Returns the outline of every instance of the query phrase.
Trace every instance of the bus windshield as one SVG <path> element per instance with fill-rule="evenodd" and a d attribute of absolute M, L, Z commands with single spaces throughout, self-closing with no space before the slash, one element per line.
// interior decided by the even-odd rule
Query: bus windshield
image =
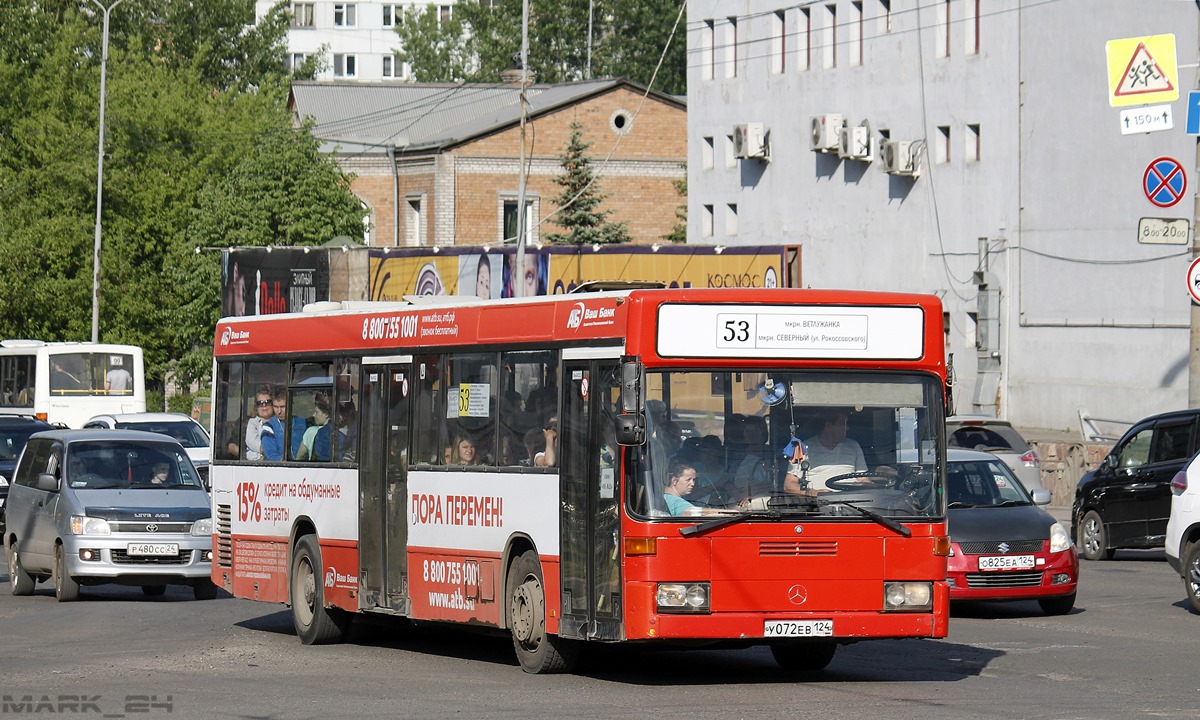
<path fill-rule="evenodd" d="M 808 371 L 718 372 L 668 371 L 646 373 L 648 442 L 631 455 L 629 510 L 638 517 L 659 518 L 735 515 L 828 517 L 843 520 L 876 516 L 919 519 L 944 515 L 938 447 L 944 444 L 942 388 L 938 377 L 916 373 Z"/>

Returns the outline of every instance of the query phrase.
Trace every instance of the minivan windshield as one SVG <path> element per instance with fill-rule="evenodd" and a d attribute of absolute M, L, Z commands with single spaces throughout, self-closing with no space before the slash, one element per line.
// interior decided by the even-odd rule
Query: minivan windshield
<path fill-rule="evenodd" d="M 196 470 L 184 452 L 173 444 L 121 441 L 87 441 L 68 444 L 65 460 L 64 484 L 74 488 L 101 489 L 204 489 Z"/>
<path fill-rule="evenodd" d="M 872 520 L 872 516 L 916 520 L 944 515 L 942 491 L 944 471 L 938 455 L 945 442 L 942 385 L 936 376 L 919 373 L 831 371 L 754 371 L 730 372 L 667 371 L 646 373 L 647 443 L 630 452 L 628 508 L 635 516 L 654 518 L 743 515 L 748 520 L 794 517 Z"/>

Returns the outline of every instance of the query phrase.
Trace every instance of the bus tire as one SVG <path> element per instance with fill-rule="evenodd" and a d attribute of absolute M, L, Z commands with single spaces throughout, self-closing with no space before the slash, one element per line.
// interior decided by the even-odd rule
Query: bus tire
<path fill-rule="evenodd" d="M 788 672 L 815 672 L 825 669 L 834 657 L 837 647 L 835 642 L 801 642 L 782 644 L 772 644 L 770 648 L 773 656 L 779 666 Z"/>
<path fill-rule="evenodd" d="M 20 563 L 17 540 L 13 539 L 8 548 L 8 569 L 12 594 L 16 596 L 27 596 L 33 593 L 35 581 Z"/>
<path fill-rule="evenodd" d="M 537 674 L 567 672 L 573 669 L 578 656 L 578 644 L 546 632 L 546 608 L 543 576 L 538 555 L 532 550 L 526 550 L 511 565 L 507 580 L 508 612 L 509 625 L 516 654 L 524 671 Z"/>
<path fill-rule="evenodd" d="M 60 544 L 55 546 L 53 568 L 53 580 L 57 602 L 69 602 L 78 599 L 80 592 L 80 586 L 77 580 L 68 574 L 64 555 L 63 546 Z"/>
<path fill-rule="evenodd" d="M 315 535 L 308 534 L 300 538 L 295 547 L 291 564 L 289 598 L 291 602 L 294 627 L 302 643 L 308 645 L 334 644 L 343 641 L 349 620 L 348 616 L 335 609 L 326 608 L 323 595 L 323 579 L 319 545 Z"/>

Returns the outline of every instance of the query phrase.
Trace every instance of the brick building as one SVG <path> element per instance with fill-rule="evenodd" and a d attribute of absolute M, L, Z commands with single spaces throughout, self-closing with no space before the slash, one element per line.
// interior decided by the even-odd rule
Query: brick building
<path fill-rule="evenodd" d="M 366 245 L 403 247 L 484 246 L 516 241 L 520 154 L 520 85 L 316 83 L 294 83 L 289 103 L 297 122 L 310 117 L 325 151 L 335 153 L 341 168 L 355 176 L 351 188 L 371 211 Z M 686 103 L 679 98 L 651 91 L 621 78 L 550 85 L 531 85 L 527 91 L 526 128 L 526 174 L 527 242 L 536 246 L 544 233 L 562 231 L 552 220 L 561 188 L 553 180 L 564 172 L 560 159 L 569 140 L 573 120 L 582 124 L 582 139 L 592 145 L 588 151 L 610 221 L 626 223 L 633 241 L 647 244 L 659 241 L 677 223 L 675 209 L 687 202 L 676 190 L 675 181 L 686 179 Z"/>

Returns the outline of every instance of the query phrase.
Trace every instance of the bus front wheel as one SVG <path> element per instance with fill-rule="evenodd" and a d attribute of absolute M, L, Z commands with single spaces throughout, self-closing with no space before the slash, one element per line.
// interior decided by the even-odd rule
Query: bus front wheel
<path fill-rule="evenodd" d="M 578 646 L 572 642 L 546 632 L 546 605 L 542 571 L 537 554 L 531 550 L 527 550 L 517 558 L 510 568 L 507 581 L 509 627 L 512 634 L 514 648 L 523 669 L 530 673 L 553 673 L 570 671 L 574 666 L 578 652 Z"/>
<path fill-rule="evenodd" d="M 289 593 L 295 630 L 302 642 L 307 645 L 334 644 L 342 641 L 349 622 L 349 616 L 338 610 L 325 607 L 323 592 L 323 579 L 319 545 L 315 535 L 302 536 L 295 546 L 291 566 Z"/>

